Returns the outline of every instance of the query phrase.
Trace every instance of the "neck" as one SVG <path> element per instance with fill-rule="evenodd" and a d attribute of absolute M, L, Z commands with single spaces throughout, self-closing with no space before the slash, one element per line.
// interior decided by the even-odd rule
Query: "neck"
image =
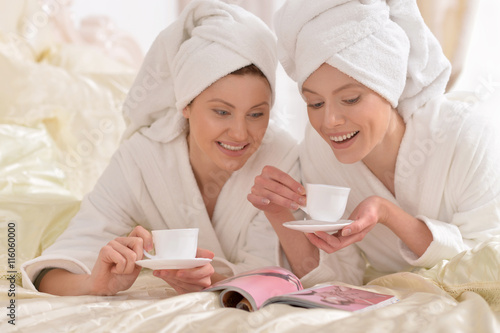
<path fill-rule="evenodd" d="M 217 199 L 224 185 L 231 175 L 231 172 L 220 168 L 211 160 L 205 157 L 203 153 L 195 149 L 196 146 L 190 144 L 190 138 L 188 133 L 187 139 L 190 163 L 199 189 L 204 201 L 209 217 L 212 218 L 213 213 Z"/>
<path fill-rule="evenodd" d="M 363 159 L 364 163 L 370 170 L 389 190 L 394 196 L 395 192 L 394 179 L 397 159 L 401 142 L 405 132 L 405 124 L 402 118 L 397 111 L 398 110 L 393 109 L 393 120 L 390 124 L 386 134 L 382 142 L 378 146 L 374 148 L 370 154 Z"/>

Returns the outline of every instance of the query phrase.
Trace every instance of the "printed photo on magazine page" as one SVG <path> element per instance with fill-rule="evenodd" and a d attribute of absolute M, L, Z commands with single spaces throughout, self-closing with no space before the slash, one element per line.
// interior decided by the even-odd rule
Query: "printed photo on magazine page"
<path fill-rule="evenodd" d="M 238 308 L 249 311 L 255 311 L 266 305 L 279 303 L 308 308 L 333 308 L 348 311 L 359 311 L 372 309 L 394 303 L 399 300 L 394 296 L 378 293 L 361 288 L 342 285 L 322 285 L 304 289 L 298 277 L 288 270 L 280 267 L 271 266 L 242 273 L 214 284 L 204 291 L 221 291 L 219 298 L 222 306 Z"/>

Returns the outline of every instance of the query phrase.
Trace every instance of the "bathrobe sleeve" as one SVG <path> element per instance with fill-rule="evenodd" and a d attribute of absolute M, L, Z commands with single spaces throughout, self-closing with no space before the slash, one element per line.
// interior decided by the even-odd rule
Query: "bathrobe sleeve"
<path fill-rule="evenodd" d="M 487 116 L 475 113 L 468 115 L 463 121 L 463 126 L 457 138 L 454 150 L 449 164 L 440 167 L 449 170 L 446 176 L 443 194 L 441 198 L 434 193 L 426 193 L 434 200 L 442 202 L 441 212 L 449 211 L 448 218 L 442 220 L 438 217 L 430 217 L 423 214 L 415 216 L 426 224 L 432 233 L 433 241 L 422 256 L 418 257 L 409 250 L 403 242 L 399 242 L 401 253 L 407 262 L 412 265 L 430 268 L 443 259 L 450 259 L 461 252 L 500 234 L 500 159 L 497 154 L 500 149 L 499 137 L 492 127 L 487 124 L 492 121 Z M 428 180 L 439 183 L 437 179 Z M 479 113 L 485 110 L 475 110 Z"/>
<path fill-rule="evenodd" d="M 124 176 L 124 165 L 120 151 L 117 151 L 94 188 L 83 200 L 80 210 L 70 222 L 67 228 L 54 243 L 44 251 L 41 256 L 22 264 L 21 270 L 23 278 L 23 287 L 35 290 L 33 282 L 42 269 L 51 267 L 65 269 L 76 274 L 90 274 L 101 248 L 114 238 L 127 235 L 143 217 L 142 211 L 131 191 L 129 180 L 138 178 Z M 134 165 L 127 165 L 129 176 L 133 169 Z"/>

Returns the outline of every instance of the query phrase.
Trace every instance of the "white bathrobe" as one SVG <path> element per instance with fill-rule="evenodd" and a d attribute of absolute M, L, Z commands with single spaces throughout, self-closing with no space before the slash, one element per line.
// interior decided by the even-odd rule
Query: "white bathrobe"
<path fill-rule="evenodd" d="M 349 252 L 343 261 L 348 266 L 357 265 L 359 277 L 363 275 L 364 268 L 355 257 L 362 251 L 371 265 L 379 272 L 388 273 L 409 269 L 413 266 L 431 267 L 443 260 L 449 259 L 463 251 L 500 233 L 500 167 L 498 130 L 490 125 L 479 108 L 469 108 L 455 98 L 467 100 L 467 96 L 452 96 L 448 95 L 431 101 L 415 113 L 408 121 L 397 159 L 395 177 L 395 196 L 370 172 L 363 162 L 344 164 L 338 162 L 330 148 L 310 125 L 300 149 L 300 156 L 303 181 L 307 183 L 323 183 L 352 187 L 344 218 L 348 217 L 361 201 L 372 195 L 379 196 L 394 203 L 426 224 L 432 233 L 433 241 L 423 255 L 418 257 L 405 246 L 400 239 L 385 226 L 378 225 L 361 241 L 347 248 Z M 324 279 L 336 279 L 354 282 L 352 267 L 340 268 L 338 258 L 328 259 L 332 256 L 322 252 L 320 266 L 305 277 L 322 275 Z"/>
<path fill-rule="evenodd" d="M 80 212 L 75 216 L 68 227 L 55 243 L 44 251 L 41 256 L 25 263 L 21 268 L 24 286 L 33 289 L 32 281 L 44 267 L 59 267 L 74 273 L 90 273 L 101 248 L 114 238 L 128 235 L 137 224 L 149 229 L 182 228 L 195 227 L 200 228 L 198 246 L 215 252 L 213 264 L 216 272 L 229 275 L 266 265 L 279 265 L 279 242 L 263 212 L 255 208 L 246 198 L 256 177 L 265 165 L 274 165 L 299 179 L 298 153 L 297 142 L 286 132 L 270 124 L 260 148 L 241 169 L 233 173 L 221 191 L 211 221 L 208 215 L 199 189 L 189 162 L 188 149 L 185 133 L 167 143 L 157 142 L 138 132 L 120 146 L 92 192 L 83 200 Z M 218 181 L 216 173 L 213 180 Z"/>

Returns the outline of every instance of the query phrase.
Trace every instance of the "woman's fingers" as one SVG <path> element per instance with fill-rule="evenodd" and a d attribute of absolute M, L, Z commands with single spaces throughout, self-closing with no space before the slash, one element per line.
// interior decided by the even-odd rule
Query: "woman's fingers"
<path fill-rule="evenodd" d="M 294 192 L 300 195 L 304 195 L 305 191 L 304 187 L 292 177 L 288 174 L 275 167 L 271 166 L 265 166 L 263 169 L 262 176 L 268 178 L 285 186 Z"/>
<path fill-rule="evenodd" d="M 364 237 L 366 233 L 364 232 L 353 234 L 348 235 L 350 236 L 341 236 L 342 231 L 331 235 L 325 232 L 320 231 L 315 233 L 306 233 L 306 237 L 308 238 L 311 243 L 320 249 L 328 253 L 332 253 L 348 246 L 354 243 L 361 241 Z"/>
<path fill-rule="evenodd" d="M 211 264 L 207 264 L 202 266 L 191 269 L 182 269 L 177 271 L 176 276 L 177 278 L 181 279 L 186 282 L 193 283 L 198 282 L 196 281 L 204 280 L 211 277 L 215 271 Z M 205 284 L 208 281 L 204 281 Z M 210 281 L 209 284 L 210 286 Z"/>
<path fill-rule="evenodd" d="M 119 237 L 121 238 L 116 238 L 115 241 L 126 247 L 131 250 L 135 253 L 136 257 L 135 259 L 138 260 L 142 258 L 143 256 L 143 250 L 144 246 L 143 243 L 143 239 L 139 237 Z"/>
<path fill-rule="evenodd" d="M 172 286 L 179 293 L 183 293 L 196 291 L 200 291 L 211 285 L 211 277 L 214 272 L 212 265 L 208 264 L 203 266 L 191 269 L 169 270 L 155 270 L 154 275 L 161 278 Z"/>
<path fill-rule="evenodd" d="M 153 248 L 153 241 L 151 233 L 141 226 L 136 226 L 129 235 L 129 237 L 138 237 L 142 239 L 143 241 L 143 248 L 148 252 L 152 250 Z"/>
<path fill-rule="evenodd" d="M 211 264 L 207 264 L 202 266 L 194 268 L 188 269 L 178 269 L 164 270 L 160 270 L 154 271 L 159 273 L 159 277 L 171 278 L 177 280 L 182 281 L 189 284 L 201 284 L 205 286 L 210 286 L 210 277 L 214 274 L 214 269 Z"/>
<path fill-rule="evenodd" d="M 214 257 L 214 253 L 211 251 L 206 249 L 198 248 L 197 247 L 196 258 L 204 258 L 213 259 Z"/>
<path fill-rule="evenodd" d="M 305 205 L 306 200 L 303 195 L 305 192 L 303 186 L 298 182 L 294 180 L 291 176 L 276 168 L 271 166 L 265 166 L 260 176 L 256 176 L 251 192 L 247 197 L 249 201 L 257 207 L 262 208 L 271 203 L 284 207 L 295 210 L 301 205 Z"/>
<path fill-rule="evenodd" d="M 197 292 L 201 291 L 206 288 L 205 287 L 198 285 L 194 285 L 175 280 L 173 281 L 169 281 L 165 280 L 170 286 L 174 288 L 174 289 L 179 295 L 191 292 Z"/>
<path fill-rule="evenodd" d="M 320 249 L 328 253 L 332 253 L 340 249 L 340 244 L 339 240 L 334 237 L 328 241 L 329 240 L 325 240 L 325 236 L 321 234 L 322 232 L 317 232 L 319 233 L 306 233 L 306 236 L 311 243 Z M 329 235 L 323 232 L 326 236 L 331 236 Z"/>
<path fill-rule="evenodd" d="M 138 253 L 142 255 L 142 239 L 136 238 L 118 238 L 109 242 L 108 244 L 101 249 L 100 257 L 108 264 L 113 266 L 110 272 L 118 274 L 129 274 L 133 273 L 136 267 L 135 261 L 138 259 Z"/>
<path fill-rule="evenodd" d="M 263 210 L 269 205 L 271 201 L 267 198 L 253 193 L 249 193 L 247 196 L 247 200 L 251 203 L 257 208 Z"/>
<path fill-rule="evenodd" d="M 304 205 L 306 201 L 304 197 L 298 194 L 282 184 L 277 182 L 264 179 L 257 177 L 255 180 L 255 184 L 251 190 L 251 194 L 252 194 L 260 198 L 261 204 L 265 203 L 264 199 L 267 199 L 268 202 L 281 206 L 292 209 L 298 209 L 299 205 Z"/>

